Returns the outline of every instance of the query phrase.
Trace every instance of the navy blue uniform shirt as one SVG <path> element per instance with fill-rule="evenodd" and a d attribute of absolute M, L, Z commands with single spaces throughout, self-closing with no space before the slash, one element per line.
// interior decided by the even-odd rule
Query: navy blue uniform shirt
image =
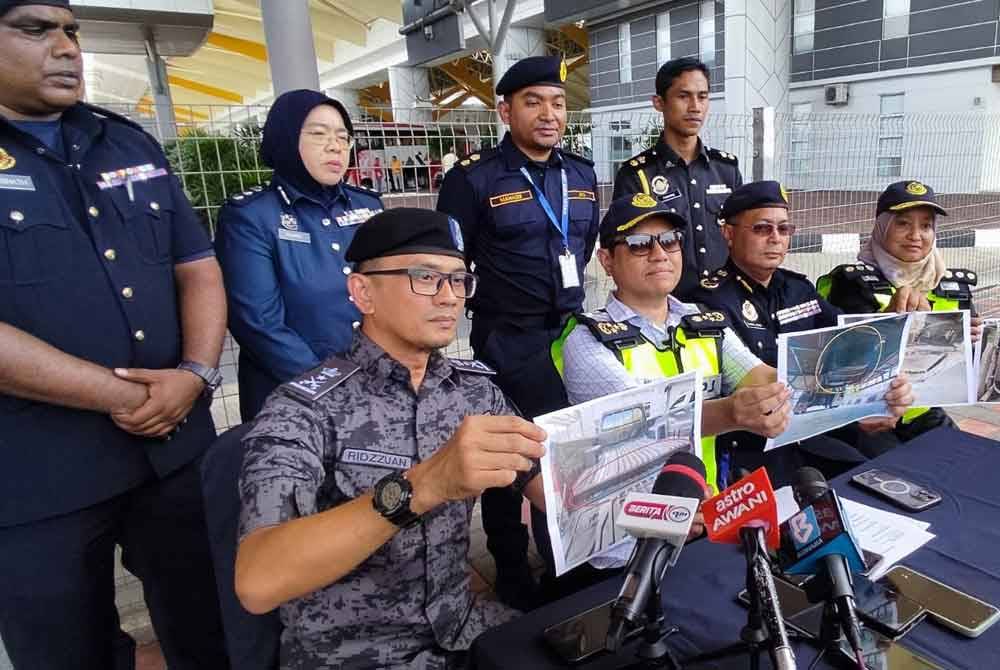
<path fill-rule="evenodd" d="M 156 141 L 131 121 L 80 103 L 62 114 L 62 154 L 0 118 L 0 321 L 30 334 L 66 353 L 108 368 L 175 368 L 181 358 L 181 329 L 174 266 L 214 255 L 211 243 Z M 117 428 L 108 416 L 0 394 L 0 492 L 0 526 L 20 524 L 81 509 L 129 490 L 154 475 L 165 476 L 198 456 L 215 437 L 207 399 L 200 399 L 171 441 L 135 437 Z"/>
<path fill-rule="evenodd" d="M 267 188 L 234 196 L 220 212 L 216 247 L 224 275 L 229 309 L 229 328 L 241 347 L 240 378 L 241 406 L 256 415 L 268 394 L 281 383 L 288 381 L 334 354 L 345 352 L 351 344 L 354 326 L 361 316 L 349 299 L 345 280 L 352 266 L 343 258 L 359 224 L 384 208 L 377 193 L 348 185 L 337 185 L 325 202 L 302 192 L 276 174 Z"/>
<path fill-rule="evenodd" d="M 575 311 L 582 307 L 584 271 L 593 251 L 598 232 L 599 216 L 595 174 L 592 161 L 558 149 L 554 150 L 544 166 L 533 162 L 515 146 L 508 132 L 498 146 L 472 155 L 456 164 L 444 179 L 436 208 L 454 217 L 461 224 L 468 262 L 473 264 L 481 282 L 469 306 L 477 314 L 514 316 L 523 315 L 543 315 Z M 531 185 L 519 170 L 526 166 L 535 184 L 543 190 L 557 219 L 561 217 L 562 205 L 561 167 L 566 171 L 569 202 L 569 250 L 575 256 L 580 287 L 563 288 L 558 257 L 564 253 L 563 237 L 545 214 Z"/>
<path fill-rule="evenodd" d="M 721 209 L 730 193 L 743 183 L 737 159 L 733 154 L 707 147 L 699 141 L 699 153 L 694 161 L 687 163 L 664 141 L 661 135 L 657 144 L 622 164 L 615 177 L 613 198 L 633 193 L 647 193 L 665 202 L 678 197 L 687 209 L 683 213 L 690 223 L 685 232 L 683 243 L 683 267 L 681 280 L 673 292 L 674 296 L 683 301 L 691 302 L 695 301 L 691 294 L 697 287 L 699 281 L 724 264 L 728 256 L 728 247 L 721 233 Z"/>

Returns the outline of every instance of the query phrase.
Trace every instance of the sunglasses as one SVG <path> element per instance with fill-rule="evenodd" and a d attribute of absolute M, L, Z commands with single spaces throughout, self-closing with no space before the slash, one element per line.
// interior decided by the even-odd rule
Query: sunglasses
<path fill-rule="evenodd" d="M 664 251 L 673 253 L 681 251 L 681 245 L 683 238 L 683 233 L 677 229 L 656 234 L 640 233 L 625 236 L 615 241 L 615 245 L 626 244 L 633 255 L 640 256 L 650 255 L 655 241 Z"/>
<path fill-rule="evenodd" d="M 750 229 L 756 236 L 763 237 L 770 237 L 776 230 L 779 237 L 789 237 L 793 235 L 796 229 L 796 225 L 789 223 L 774 224 L 765 222 L 759 222 L 749 225 Z"/>

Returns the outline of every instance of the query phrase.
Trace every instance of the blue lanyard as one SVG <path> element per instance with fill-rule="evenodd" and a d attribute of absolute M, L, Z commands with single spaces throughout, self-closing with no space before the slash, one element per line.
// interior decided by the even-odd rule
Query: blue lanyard
<path fill-rule="evenodd" d="M 561 168 L 562 202 L 562 210 L 561 225 L 544 193 L 533 181 L 526 167 L 521 167 L 520 170 L 533 189 L 547 217 L 555 228 L 561 234 L 564 244 L 564 248 L 568 253 L 569 247 L 568 232 L 569 228 L 568 219 L 569 209 L 567 179 L 565 168 Z"/>

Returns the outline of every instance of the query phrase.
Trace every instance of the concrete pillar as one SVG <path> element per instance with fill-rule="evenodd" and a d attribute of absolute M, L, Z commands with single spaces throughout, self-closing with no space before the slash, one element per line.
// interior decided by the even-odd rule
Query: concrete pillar
<path fill-rule="evenodd" d="M 308 0 L 260 0 L 261 9 L 273 89 L 276 96 L 291 90 L 302 89 L 320 90 L 319 76 Z"/>
<path fill-rule="evenodd" d="M 425 68 L 417 67 L 388 67 L 391 106 L 394 114 L 394 120 L 399 123 L 428 123 L 433 120 L 429 77 L 428 72 Z"/>
<path fill-rule="evenodd" d="M 176 139 L 178 135 L 178 130 L 168 78 L 165 60 L 159 55 L 153 35 L 148 35 L 146 40 L 147 70 L 150 83 L 155 119 L 154 134 L 161 143 Z"/>
<path fill-rule="evenodd" d="M 508 31 L 503 43 L 493 55 L 493 62 L 494 90 L 496 84 L 507 70 L 520 59 L 530 56 L 541 56 L 546 55 L 544 30 L 539 29 L 511 27 Z"/>
<path fill-rule="evenodd" d="M 789 70 L 791 46 L 791 22 L 792 0 L 741 0 L 725 3 L 725 109 L 727 114 L 751 116 L 755 108 L 770 108 L 769 115 L 785 115 L 789 110 Z M 737 138 L 727 137 L 727 143 L 739 158 L 744 170 L 748 173 L 753 157 L 753 140 L 750 122 L 745 125 L 747 133 L 738 146 L 732 146 Z M 773 156 L 763 155 L 763 174 L 773 174 Z"/>

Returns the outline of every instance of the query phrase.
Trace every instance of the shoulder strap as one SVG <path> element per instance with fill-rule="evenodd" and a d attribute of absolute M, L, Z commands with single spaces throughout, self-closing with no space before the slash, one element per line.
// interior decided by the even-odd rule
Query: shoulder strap
<path fill-rule="evenodd" d="M 285 386 L 291 393 L 300 399 L 311 404 L 341 384 L 361 368 L 353 362 L 331 357 L 315 368 L 288 382 Z"/>
<path fill-rule="evenodd" d="M 448 358 L 452 367 L 460 371 L 469 373 L 489 376 L 493 376 L 497 374 L 493 368 L 481 361 L 473 359 L 466 359 Z"/>
<path fill-rule="evenodd" d="M 587 326 L 590 331 L 599 342 L 613 351 L 618 351 L 640 345 L 643 341 L 640 328 L 628 323 L 614 321 L 609 318 L 603 309 L 596 312 L 574 314 L 575 318 L 578 322 Z"/>
<path fill-rule="evenodd" d="M 690 334 L 699 337 L 710 337 L 721 338 L 723 335 L 723 329 L 731 325 L 727 317 L 722 311 L 709 310 L 705 310 L 698 314 L 690 314 L 681 318 L 681 326 L 686 334 Z"/>

